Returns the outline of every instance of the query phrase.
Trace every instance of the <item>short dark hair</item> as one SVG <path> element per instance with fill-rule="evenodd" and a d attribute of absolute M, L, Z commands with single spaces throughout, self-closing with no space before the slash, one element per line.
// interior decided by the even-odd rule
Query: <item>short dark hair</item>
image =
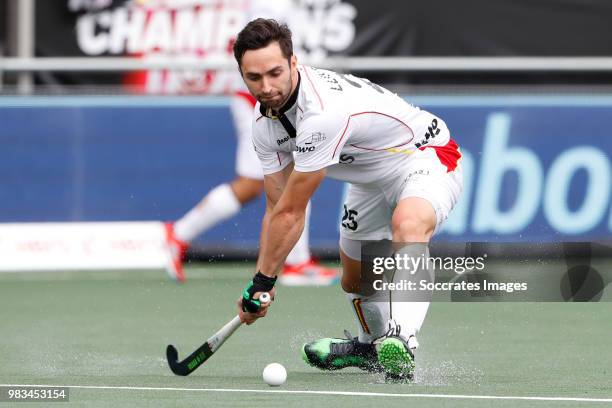
<path fill-rule="evenodd" d="M 255 50 L 266 47 L 271 43 L 277 41 L 284 57 L 289 60 L 293 54 L 292 33 L 286 24 L 279 24 L 275 19 L 270 19 L 258 18 L 248 23 L 238 35 L 233 47 L 234 55 L 240 68 L 242 58 L 246 51 L 251 50 Z"/>

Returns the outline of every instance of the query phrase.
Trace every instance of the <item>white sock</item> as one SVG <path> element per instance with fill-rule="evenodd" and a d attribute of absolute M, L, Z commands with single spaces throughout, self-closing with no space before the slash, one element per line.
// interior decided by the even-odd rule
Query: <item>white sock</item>
<path fill-rule="evenodd" d="M 400 327 L 400 336 L 406 340 L 411 348 L 419 347 L 415 337 L 422 325 L 426 316 L 430 302 L 428 301 L 431 294 L 417 293 L 422 296 L 424 301 L 413 301 L 415 298 L 403 297 L 403 293 L 393 292 L 384 291 L 368 296 L 353 294 L 346 294 L 349 300 L 358 322 L 359 334 L 358 338 L 360 342 L 371 342 L 385 334 L 391 328 Z M 426 244 L 411 244 L 401 249 L 396 253 L 426 260 L 429 256 L 429 251 Z M 413 276 L 421 277 L 428 276 L 428 280 L 433 280 L 433 273 L 426 262 L 422 262 L 420 266 Z M 392 277 L 386 276 L 386 281 L 398 282 L 407 278 L 405 273 L 395 273 Z"/>
<path fill-rule="evenodd" d="M 309 201 L 306 210 L 304 228 L 302 233 L 299 239 L 291 251 L 286 258 L 285 263 L 289 265 L 296 265 L 304 263 L 310 260 L 311 256 L 309 248 L 309 228 L 310 212 L 311 206 Z"/>
<path fill-rule="evenodd" d="M 391 293 L 391 311 L 390 322 L 392 326 L 400 326 L 400 334 L 407 342 L 411 336 L 416 336 L 424 321 L 430 304 L 431 292 L 418 291 L 413 293 L 407 292 L 396 291 Z M 426 261 L 429 257 L 429 250 L 427 244 L 419 243 L 409 244 L 395 252 L 396 254 L 405 255 L 418 259 L 422 259 L 423 261 L 410 278 L 406 275 L 412 272 L 395 273 L 392 281 L 397 282 L 406 279 L 417 282 L 424 278 L 433 283 L 435 277 L 433 270 L 430 269 Z M 424 300 L 422 301 L 414 301 L 414 296 L 418 296 L 417 300 Z"/>
<path fill-rule="evenodd" d="M 205 196 L 203 200 L 175 223 L 174 228 L 175 236 L 179 239 L 185 242 L 189 242 L 202 233 L 219 223 L 233 216 L 239 212 L 241 205 L 234 193 L 229 184 L 223 184 L 214 188 Z"/>
<path fill-rule="evenodd" d="M 389 314 L 389 301 L 373 301 L 372 296 L 364 296 L 357 294 L 346 293 L 351 305 L 352 309 L 358 322 L 358 341 L 365 343 L 370 343 L 387 332 L 388 328 Z"/>

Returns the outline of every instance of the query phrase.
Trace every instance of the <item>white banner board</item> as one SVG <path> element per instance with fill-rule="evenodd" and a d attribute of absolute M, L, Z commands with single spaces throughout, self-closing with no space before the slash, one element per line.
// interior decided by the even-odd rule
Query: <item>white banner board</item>
<path fill-rule="evenodd" d="M 165 243 L 165 230 L 163 222 L 70 222 L 68 223 L 0 223 L 0 272 L 13 271 L 29 271 L 131 269 L 145 269 L 164 268 L 169 261 L 169 255 Z"/>

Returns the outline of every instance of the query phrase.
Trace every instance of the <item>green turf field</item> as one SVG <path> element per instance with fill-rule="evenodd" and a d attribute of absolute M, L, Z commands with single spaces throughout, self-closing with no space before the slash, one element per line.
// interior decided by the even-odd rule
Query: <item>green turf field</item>
<path fill-rule="evenodd" d="M 176 377 L 169 371 L 165 359 L 165 347 L 170 342 L 178 348 L 181 358 L 194 349 L 235 314 L 234 303 L 251 272 L 252 265 L 202 264 L 187 269 L 189 282 L 182 286 L 167 280 L 162 272 L 12 273 L 0 274 L 0 384 L 43 384 L 72 386 L 69 406 L 144 406 L 167 407 L 204 406 L 254 406 L 263 407 L 312 406 L 525 407 L 612 406 L 612 303 L 433 303 L 420 335 L 415 383 L 406 385 L 386 384 L 378 377 L 355 370 L 326 373 L 307 366 L 300 358 L 301 343 L 323 336 L 341 336 L 344 328 L 356 332 L 349 305 L 339 286 L 320 288 L 280 288 L 269 316 L 252 326 L 239 329 L 209 361 L 188 377 Z M 289 371 L 286 385 L 272 389 L 261 380 L 262 367 L 271 362 L 281 362 Z M 511 397 L 503 399 L 478 398 L 484 396 Z M 543 397 L 547 399 L 518 399 L 514 397 Z M 45 405 L 20 403 L 20 407 Z M 567 398 L 585 398 L 576 402 Z"/>

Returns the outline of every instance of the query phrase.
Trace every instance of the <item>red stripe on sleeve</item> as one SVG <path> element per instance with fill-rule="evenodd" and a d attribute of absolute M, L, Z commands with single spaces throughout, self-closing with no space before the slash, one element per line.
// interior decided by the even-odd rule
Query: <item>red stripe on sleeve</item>
<path fill-rule="evenodd" d="M 242 91 L 237 91 L 236 94 L 236 96 L 243 98 L 248 101 L 251 105 L 253 107 L 255 107 L 256 103 L 256 99 L 248 92 Z"/>

